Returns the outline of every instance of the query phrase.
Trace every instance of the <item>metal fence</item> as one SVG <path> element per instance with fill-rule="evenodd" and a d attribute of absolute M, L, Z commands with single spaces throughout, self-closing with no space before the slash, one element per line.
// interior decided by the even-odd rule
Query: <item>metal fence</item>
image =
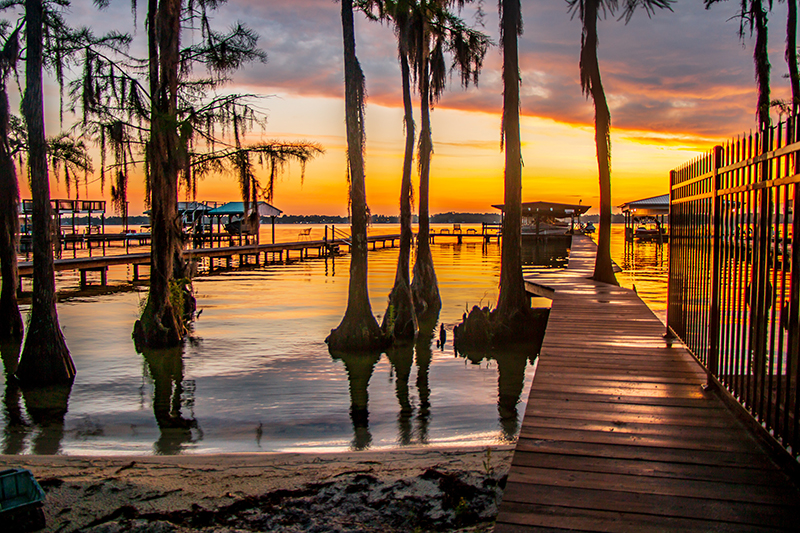
<path fill-rule="evenodd" d="M 800 218 L 794 215 L 800 197 L 800 117 L 795 116 L 769 129 L 734 140 L 671 172 L 668 327 L 732 396 L 796 458 L 800 453 L 800 423 L 797 386 L 800 375 L 800 247 L 795 246 L 794 236 L 800 235 Z"/>

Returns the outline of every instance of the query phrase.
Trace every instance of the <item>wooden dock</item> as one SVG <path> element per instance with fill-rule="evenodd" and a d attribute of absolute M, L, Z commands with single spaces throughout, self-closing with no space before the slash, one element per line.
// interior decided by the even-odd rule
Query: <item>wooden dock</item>
<path fill-rule="evenodd" d="M 740 532 L 797 531 L 800 526 L 800 493 L 786 470 L 782 471 L 761 441 L 742 424 L 715 392 L 702 390 L 707 378 L 703 369 L 680 344 L 668 344 L 663 337 L 665 328 L 633 291 L 590 281 L 596 248 L 588 237 L 577 236 L 573 238 L 568 270 L 527 281 L 530 288 L 553 298 L 549 322 L 496 525 L 495 533 L 554 531 L 733 531 Z"/>
<path fill-rule="evenodd" d="M 212 248 L 185 249 L 182 254 L 185 259 L 197 259 L 208 258 L 212 268 L 214 259 L 226 261 L 229 267 L 234 257 L 239 257 L 239 264 L 258 264 L 262 253 L 264 263 L 274 260 L 282 261 L 290 259 L 290 253 L 296 252 L 294 259 L 308 258 L 313 251 L 320 258 L 327 255 L 340 246 L 350 246 L 350 239 L 335 239 L 279 243 L 270 243 Z M 134 279 L 138 278 L 138 265 L 150 264 L 150 252 L 143 253 L 108 255 L 78 258 L 55 259 L 55 271 L 76 270 L 81 272 L 82 285 L 85 285 L 85 275 L 87 271 L 100 271 L 103 277 L 103 284 L 105 284 L 105 273 L 108 266 L 123 265 L 134 265 Z M 371 235 L 366 239 L 374 251 L 379 243 L 382 247 L 393 246 L 400 237 L 399 233 L 389 235 Z M 18 263 L 19 276 L 31 276 L 33 271 L 33 263 L 28 261 Z"/>

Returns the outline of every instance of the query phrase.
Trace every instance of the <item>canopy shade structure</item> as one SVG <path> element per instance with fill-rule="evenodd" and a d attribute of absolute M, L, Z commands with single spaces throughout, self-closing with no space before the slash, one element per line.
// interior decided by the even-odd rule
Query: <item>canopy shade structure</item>
<path fill-rule="evenodd" d="M 243 202 L 230 202 L 210 210 L 207 213 L 212 216 L 218 216 L 237 215 L 242 216 L 245 214 Z M 282 214 L 282 211 L 267 203 L 262 201 L 261 201 L 256 204 L 258 214 L 262 217 L 276 217 Z M 252 203 L 249 211 L 252 212 L 253 208 Z"/>
<path fill-rule="evenodd" d="M 564 218 L 578 216 L 584 214 L 592 207 L 587 205 L 558 203 L 539 201 L 534 202 L 524 202 L 521 204 L 522 208 L 522 216 L 529 216 L 540 215 L 545 217 L 560 218 Z M 491 206 L 504 211 L 505 209 L 503 204 Z"/>
<path fill-rule="evenodd" d="M 193 201 L 191 202 L 178 202 L 178 212 L 182 214 L 188 212 L 193 212 L 207 214 L 212 208 L 212 207 L 202 202 Z"/>
<path fill-rule="evenodd" d="M 632 242 L 635 238 L 643 240 L 657 240 L 661 243 L 668 241 L 668 235 L 665 224 L 668 220 L 670 209 L 670 194 L 657 196 L 625 203 L 619 206 L 625 216 L 625 241 Z"/>
<path fill-rule="evenodd" d="M 586 213 L 592 206 L 577 204 L 570 204 L 539 201 L 521 203 L 521 232 L 523 237 L 530 236 L 540 237 L 553 236 L 561 236 L 575 232 L 575 219 Z M 501 210 L 505 217 L 505 206 L 501 204 L 492 206 Z M 571 218 L 569 223 L 562 222 L 557 219 Z"/>
<path fill-rule="evenodd" d="M 668 215 L 669 211 L 670 201 L 669 194 L 665 194 L 659 196 L 627 202 L 619 206 L 623 213 L 631 213 L 635 216 L 646 216 Z"/>

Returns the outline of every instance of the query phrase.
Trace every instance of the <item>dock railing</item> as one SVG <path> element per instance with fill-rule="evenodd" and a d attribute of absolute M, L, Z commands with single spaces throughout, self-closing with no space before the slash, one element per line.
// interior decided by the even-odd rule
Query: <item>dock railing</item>
<path fill-rule="evenodd" d="M 800 117 L 794 116 L 776 126 L 731 141 L 671 172 L 669 284 L 667 334 L 677 336 L 708 371 L 710 384 L 722 387 L 781 445 L 796 458 L 800 453 L 800 405 L 797 400 L 800 374 L 800 247 L 795 246 L 795 236 L 800 235 L 800 219 L 795 213 L 800 197 Z"/>

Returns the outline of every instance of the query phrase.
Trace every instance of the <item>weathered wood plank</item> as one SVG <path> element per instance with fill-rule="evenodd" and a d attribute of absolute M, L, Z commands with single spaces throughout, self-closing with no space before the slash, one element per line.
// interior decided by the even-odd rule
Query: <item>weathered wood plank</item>
<path fill-rule="evenodd" d="M 714 393 L 701 389 L 707 374 L 679 343 L 669 344 L 662 336 L 665 329 L 634 292 L 589 281 L 594 258 L 594 244 L 577 236 L 573 241 L 568 270 L 535 281 L 554 290 L 550 317 L 496 527 L 497 533 L 548 531 L 796 531 L 796 514 L 800 506 L 800 491 Z"/>

